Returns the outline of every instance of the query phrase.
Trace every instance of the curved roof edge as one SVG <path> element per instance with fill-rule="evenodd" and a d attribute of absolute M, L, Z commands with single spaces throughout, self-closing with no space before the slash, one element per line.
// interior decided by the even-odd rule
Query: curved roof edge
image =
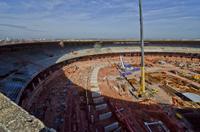
<path fill-rule="evenodd" d="M 139 40 L 134 40 L 128 39 L 122 40 L 118 39 L 120 40 L 108 40 L 104 39 L 106 40 L 96 39 L 98 40 L 31 40 L 23 41 L 25 40 L 21 41 L 0 41 L 0 47 L 6 46 L 23 45 L 40 44 L 45 44 L 58 43 L 62 41 L 63 42 L 66 44 L 69 43 L 77 43 L 81 44 L 90 43 L 100 43 L 107 44 L 105 43 L 122 44 L 139 43 Z M 148 43 L 153 44 L 196 44 L 200 45 L 200 40 L 145 40 L 145 43 L 148 44 Z"/>

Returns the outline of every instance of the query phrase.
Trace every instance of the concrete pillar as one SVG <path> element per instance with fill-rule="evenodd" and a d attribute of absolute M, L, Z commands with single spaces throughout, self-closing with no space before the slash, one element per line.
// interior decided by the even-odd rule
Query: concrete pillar
<path fill-rule="evenodd" d="M 94 124 L 94 115 L 91 115 L 91 123 Z"/>
<path fill-rule="evenodd" d="M 38 76 L 38 81 L 40 85 L 41 81 L 41 80 Z"/>
<path fill-rule="evenodd" d="M 49 75 L 53 74 L 52 73 L 52 71 L 49 71 Z"/>
<path fill-rule="evenodd" d="M 86 103 L 89 104 L 89 98 L 87 96 L 86 101 Z"/>
<path fill-rule="evenodd" d="M 33 82 L 32 85 L 33 89 L 35 89 L 35 84 Z"/>
<path fill-rule="evenodd" d="M 91 111 L 91 107 L 92 106 L 88 105 L 88 110 L 89 114 Z"/>

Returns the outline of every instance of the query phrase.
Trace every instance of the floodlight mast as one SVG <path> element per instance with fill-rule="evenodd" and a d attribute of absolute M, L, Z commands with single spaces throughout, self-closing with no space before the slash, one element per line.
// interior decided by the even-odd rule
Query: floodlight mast
<path fill-rule="evenodd" d="M 139 0 L 139 9 L 140 25 L 140 35 L 141 51 L 141 74 L 140 83 L 140 87 L 138 91 L 138 96 L 141 97 L 145 92 L 145 70 L 144 55 L 144 42 L 143 27 L 143 17 L 142 4 L 142 0 Z"/>

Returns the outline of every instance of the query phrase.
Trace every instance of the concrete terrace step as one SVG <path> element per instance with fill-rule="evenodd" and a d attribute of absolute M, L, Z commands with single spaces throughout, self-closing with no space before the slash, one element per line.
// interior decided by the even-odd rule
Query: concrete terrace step
<path fill-rule="evenodd" d="M 105 108 L 100 110 L 96 110 L 96 115 L 98 119 L 99 117 L 99 115 L 109 112 L 110 112 L 110 111 L 109 107 L 107 107 Z"/>
<path fill-rule="evenodd" d="M 108 125 L 115 123 L 113 122 L 117 122 L 114 118 L 110 118 L 105 120 L 99 121 L 101 120 L 96 121 L 96 127 L 99 132 L 106 131 L 104 130 L 106 126 L 110 126 Z M 115 128 L 114 130 L 116 130 Z"/>
<path fill-rule="evenodd" d="M 116 131 L 117 132 L 121 130 L 120 126 L 119 128 L 119 123 L 118 122 L 114 122 L 114 123 L 108 125 L 104 127 L 104 131 L 107 132 L 115 131 L 114 132 Z"/>
<path fill-rule="evenodd" d="M 101 96 L 101 92 L 92 92 L 92 96 L 93 98 L 97 98 Z"/>
<path fill-rule="evenodd" d="M 90 84 L 91 84 L 92 98 L 97 98 L 101 97 L 101 93 L 99 87 L 98 86 L 98 82 L 97 77 L 98 79 L 98 73 L 100 68 L 104 66 L 101 65 L 99 66 L 94 67 L 94 68 L 91 74 Z M 96 100 L 97 102 L 102 100 Z"/>
<path fill-rule="evenodd" d="M 104 97 L 97 97 L 99 98 L 94 98 L 93 100 L 94 104 L 100 104 L 104 102 Z"/>
<path fill-rule="evenodd" d="M 24 87 L 25 83 L 17 82 L 9 81 L 5 83 L 3 89 L 5 90 L 3 90 L 10 99 L 14 101 L 16 98 L 21 89 Z"/>
<path fill-rule="evenodd" d="M 99 115 L 99 119 L 100 121 L 108 119 L 112 117 L 112 112 L 106 112 L 108 113 L 103 113 Z"/>
<path fill-rule="evenodd" d="M 31 78 L 28 73 L 28 71 L 24 70 L 20 71 L 19 71 L 14 74 L 14 77 L 24 79 L 24 80 L 31 79 Z"/>
<path fill-rule="evenodd" d="M 100 92 L 100 89 L 98 88 L 92 88 L 91 91 L 94 92 Z"/>
<path fill-rule="evenodd" d="M 104 110 L 102 109 L 107 109 L 108 107 L 108 106 L 105 102 L 104 104 L 96 105 L 95 108 L 97 111 Z"/>

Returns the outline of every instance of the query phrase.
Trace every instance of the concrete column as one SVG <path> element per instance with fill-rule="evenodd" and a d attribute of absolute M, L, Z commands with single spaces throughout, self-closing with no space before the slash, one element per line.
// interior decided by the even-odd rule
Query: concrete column
<path fill-rule="evenodd" d="M 91 107 L 92 106 L 88 105 L 88 110 L 89 114 L 91 111 Z"/>
<path fill-rule="evenodd" d="M 36 84 L 32 83 L 33 89 L 35 89 L 35 85 Z"/>
<path fill-rule="evenodd" d="M 40 85 L 41 81 L 41 80 L 38 76 L 38 81 Z"/>

